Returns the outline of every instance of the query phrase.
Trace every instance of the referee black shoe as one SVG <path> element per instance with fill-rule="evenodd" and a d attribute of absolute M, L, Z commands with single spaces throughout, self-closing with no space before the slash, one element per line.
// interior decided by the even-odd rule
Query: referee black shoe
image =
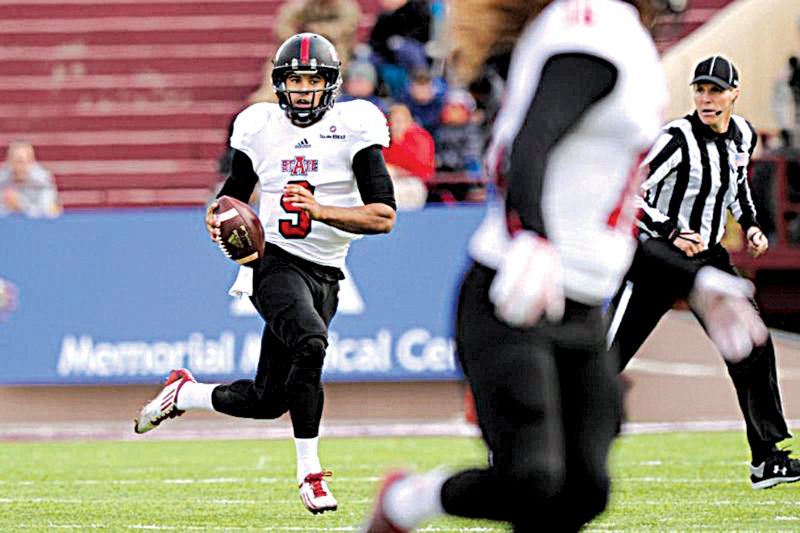
<path fill-rule="evenodd" d="M 800 460 L 789 457 L 791 451 L 786 449 L 777 451 L 757 467 L 750 465 L 751 473 L 750 479 L 753 489 L 768 489 L 782 483 L 792 483 L 800 480 Z"/>

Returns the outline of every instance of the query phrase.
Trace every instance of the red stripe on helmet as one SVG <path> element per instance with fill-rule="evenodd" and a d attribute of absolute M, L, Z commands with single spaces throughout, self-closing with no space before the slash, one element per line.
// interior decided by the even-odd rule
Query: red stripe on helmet
<path fill-rule="evenodd" d="M 308 64 L 310 59 L 310 50 L 311 38 L 308 36 L 303 36 L 301 40 L 300 51 L 300 60 L 301 64 Z"/>

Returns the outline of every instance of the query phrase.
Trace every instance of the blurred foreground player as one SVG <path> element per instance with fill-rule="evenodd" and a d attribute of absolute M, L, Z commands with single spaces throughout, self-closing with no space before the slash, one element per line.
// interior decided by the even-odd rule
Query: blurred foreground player
<path fill-rule="evenodd" d="M 492 465 L 447 475 L 438 470 L 424 475 L 390 474 L 385 480 L 366 532 L 405 532 L 441 514 L 509 522 L 519 533 L 547 529 L 575 532 L 605 509 L 610 489 L 607 460 L 621 412 L 615 357 L 605 349 L 602 303 L 613 294 L 630 264 L 637 243 L 632 237 L 640 155 L 658 136 L 667 94 L 659 57 L 647 27 L 651 16 L 650 5 L 618 0 L 558 0 L 551 2 L 466 0 L 454 4 L 454 29 L 468 36 L 457 57 L 479 64 L 469 56 L 474 46 L 491 47 L 499 36 L 516 35 L 503 107 L 498 115 L 486 160 L 494 175 L 498 193 L 468 249 L 474 261 L 462 283 L 457 312 L 456 338 L 459 357 L 473 394 L 482 435 L 493 456 Z M 717 297 L 715 309 L 727 309 L 728 299 L 743 300 L 748 288 L 723 272 L 709 270 L 710 276 L 735 296 Z M 493 27 L 494 38 L 469 23 Z M 687 292 L 692 288 L 692 273 L 683 273 Z"/>
<path fill-rule="evenodd" d="M 177 416 L 189 409 L 208 409 L 243 418 L 274 419 L 290 412 L 297 451 L 297 476 L 301 499 L 311 513 L 337 510 L 337 503 L 324 479 L 331 474 L 322 469 L 317 453 L 319 428 L 324 398 L 321 377 L 329 324 L 337 308 L 339 283 L 350 242 L 364 234 L 388 233 L 395 222 L 395 204 L 392 185 L 380 150 L 390 142 L 385 116 L 372 104 L 361 100 L 334 105 L 335 93 L 340 84 L 340 62 L 332 44 L 318 34 L 302 33 L 287 39 L 276 52 L 272 77 L 279 104 L 257 103 L 244 110 L 235 121 L 231 142 L 234 151 L 231 174 L 219 193 L 246 202 L 257 184 L 261 184 L 260 217 L 265 229 L 265 255 L 255 268 L 242 267 L 231 294 L 247 294 L 266 322 L 256 378 L 223 385 L 197 383 L 186 369 L 173 370 L 160 394 L 142 409 L 135 426 L 137 434 L 150 431 L 165 419 Z M 209 208 L 206 220 L 210 237 L 216 240 L 220 233 L 215 201 Z"/>

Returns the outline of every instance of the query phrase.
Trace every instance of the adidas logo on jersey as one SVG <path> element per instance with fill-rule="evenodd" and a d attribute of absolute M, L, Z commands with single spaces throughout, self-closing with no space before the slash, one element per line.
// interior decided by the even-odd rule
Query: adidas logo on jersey
<path fill-rule="evenodd" d="M 304 138 L 294 146 L 297 149 L 305 148 L 309 148 L 311 146 L 309 142 Z"/>

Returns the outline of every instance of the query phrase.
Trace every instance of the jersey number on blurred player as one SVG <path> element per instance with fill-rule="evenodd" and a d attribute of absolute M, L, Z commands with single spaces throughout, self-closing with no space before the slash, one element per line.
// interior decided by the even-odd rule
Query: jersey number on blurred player
<path fill-rule="evenodd" d="M 286 239 L 303 239 L 311 232 L 311 219 L 309 215 L 300 208 L 292 205 L 286 201 L 285 195 L 281 196 L 281 205 L 284 211 L 288 213 L 297 215 L 296 222 L 292 219 L 281 219 L 279 222 L 279 231 Z M 307 189 L 313 193 L 315 188 L 307 181 L 301 179 L 296 181 L 289 181 L 288 184 L 298 185 Z"/>

